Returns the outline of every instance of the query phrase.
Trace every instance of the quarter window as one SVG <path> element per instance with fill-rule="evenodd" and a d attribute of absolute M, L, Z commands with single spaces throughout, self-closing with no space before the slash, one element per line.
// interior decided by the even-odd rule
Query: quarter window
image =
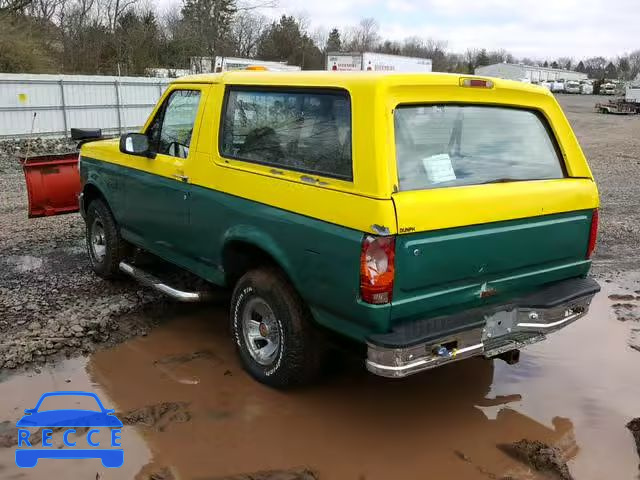
<path fill-rule="evenodd" d="M 303 89 L 291 91 L 271 89 L 233 88 L 228 91 L 225 111 L 223 115 L 221 154 L 228 157 L 341 179 L 352 180 L 352 142 L 350 97 L 347 92 L 333 90 L 329 91 L 307 90 Z"/>
<path fill-rule="evenodd" d="M 147 130 L 151 148 L 157 153 L 180 158 L 187 158 L 200 99 L 200 90 L 174 90 L 165 101 L 160 110 Z"/>

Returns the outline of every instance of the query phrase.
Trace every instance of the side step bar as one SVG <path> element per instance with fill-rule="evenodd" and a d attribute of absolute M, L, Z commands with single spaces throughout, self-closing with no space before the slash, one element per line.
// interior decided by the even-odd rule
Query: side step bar
<path fill-rule="evenodd" d="M 144 285 L 152 288 L 176 300 L 183 302 L 201 302 L 211 299 L 212 296 L 210 292 L 193 292 L 178 290 L 164 283 L 159 279 L 151 274 L 141 269 L 131 265 L 121 260 L 119 267 L 121 271 L 129 275 Z"/>

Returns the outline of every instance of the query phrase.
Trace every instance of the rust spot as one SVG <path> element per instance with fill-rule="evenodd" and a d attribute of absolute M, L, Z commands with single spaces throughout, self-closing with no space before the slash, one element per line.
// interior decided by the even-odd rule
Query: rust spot
<path fill-rule="evenodd" d="M 488 289 L 483 289 L 480 293 L 480 298 L 486 298 L 491 297 L 497 295 L 497 290 L 493 288 L 486 288 Z"/>

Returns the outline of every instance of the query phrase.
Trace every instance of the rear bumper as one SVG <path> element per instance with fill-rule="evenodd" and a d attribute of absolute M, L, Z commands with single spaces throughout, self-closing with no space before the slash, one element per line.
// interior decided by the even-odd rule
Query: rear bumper
<path fill-rule="evenodd" d="M 368 353 L 366 363 L 367 369 L 373 373 L 387 377 L 402 377 L 458 360 L 483 355 L 488 358 L 544 340 L 547 334 L 557 331 L 587 314 L 593 296 L 600 291 L 600 286 L 592 279 L 576 278 L 550 284 L 532 294 L 515 299 L 508 303 L 470 310 L 459 314 L 432 318 L 398 326 L 389 333 L 370 336 L 367 341 Z"/>

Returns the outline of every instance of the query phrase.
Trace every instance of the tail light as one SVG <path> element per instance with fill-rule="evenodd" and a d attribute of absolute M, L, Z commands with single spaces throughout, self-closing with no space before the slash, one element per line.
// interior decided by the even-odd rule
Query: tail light
<path fill-rule="evenodd" d="M 395 269 L 394 267 L 395 253 L 395 237 L 377 237 L 366 235 L 363 240 L 360 263 L 360 296 L 364 302 L 372 304 L 386 304 L 391 302 L 393 289 Z"/>
<path fill-rule="evenodd" d="M 599 220 L 599 210 L 594 208 L 592 215 L 591 225 L 590 230 L 588 246 L 586 256 L 587 259 L 590 259 L 595 250 L 596 246 L 597 239 L 597 235 Z"/>

